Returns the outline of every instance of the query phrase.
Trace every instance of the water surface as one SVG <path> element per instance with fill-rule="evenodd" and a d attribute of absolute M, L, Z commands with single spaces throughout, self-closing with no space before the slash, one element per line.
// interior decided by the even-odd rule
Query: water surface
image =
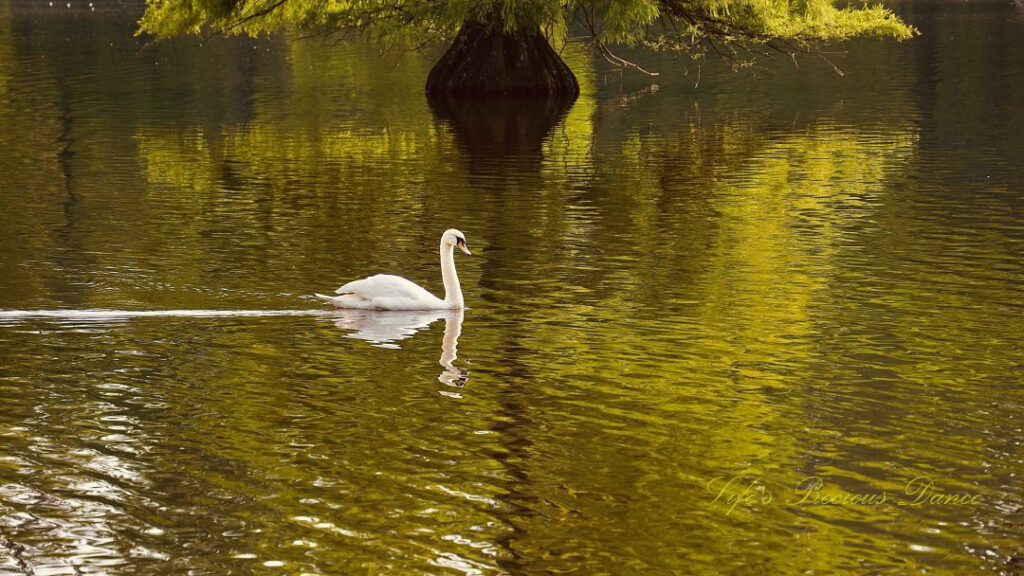
<path fill-rule="evenodd" d="M 771 61 L 750 75 L 692 62 L 628 51 L 662 76 L 618 75 L 578 42 L 564 48 L 584 91 L 569 111 L 504 108 L 431 111 L 421 91 L 433 54 L 380 55 L 362 44 L 265 38 L 170 42 L 142 49 L 130 10 L 11 1 L 0 5 L 0 535 L 0 574 L 1020 574 L 1024 569 L 1022 212 L 1024 184 L 1024 18 L 1012 2 L 929 2 L 895 5 L 924 35 L 905 45 L 859 41 L 832 59 L 845 75 L 814 59 Z M 399 273 L 440 292 L 436 240 L 448 226 L 465 231 L 474 256 L 456 258 L 469 309 L 462 316 L 329 313 L 311 295 L 377 271 Z M 915 477 L 967 502 L 919 503 L 904 491 Z M 825 486 L 808 502 L 798 490 L 816 476 Z"/>

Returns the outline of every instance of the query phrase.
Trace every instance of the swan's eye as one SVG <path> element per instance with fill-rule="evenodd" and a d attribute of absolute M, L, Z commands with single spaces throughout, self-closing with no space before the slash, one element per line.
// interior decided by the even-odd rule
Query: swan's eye
<path fill-rule="evenodd" d="M 465 243 L 465 239 L 460 237 L 456 237 L 457 244 L 463 244 Z"/>

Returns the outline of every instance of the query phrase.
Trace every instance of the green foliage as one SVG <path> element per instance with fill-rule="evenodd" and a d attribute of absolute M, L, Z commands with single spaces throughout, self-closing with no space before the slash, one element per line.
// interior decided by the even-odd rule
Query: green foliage
<path fill-rule="evenodd" d="M 474 20 L 512 29 L 544 30 L 551 38 L 562 37 L 573 20 L 584 25 L 598 44 L 642 44 L 650 48 L 677 50 L 699 55 L 709 50 L 729 57 L 767 45 L 790 53 L 810 49 L 815 41 L 836 41 L 858 36 L 871 36 L 907 39 L 917 32 L 885 8 L 869 5 L 838 7 L 830 0 L 366 0 L 149 0 L 139 31 L 159 38 L 198 33 L 240 33 L 252 35 L 285 29 L 317 35 L 358 29 L 381 41 L 415 46 L 432 41 L 442 41 L 453 35 L 463 21 Z"/>

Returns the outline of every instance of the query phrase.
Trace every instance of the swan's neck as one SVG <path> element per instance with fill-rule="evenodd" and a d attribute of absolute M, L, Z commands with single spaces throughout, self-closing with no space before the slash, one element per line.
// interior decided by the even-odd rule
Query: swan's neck
<path fill-rule="evenodd" d="M 454 246 L 447 246 L 442 242 L 440 249 L 440 258 L 442 277 L 445 293 L 444 302 L 453 308 L 463 308 L 464 302 L 458 277 L 455 266 L 453 254 Z"/>

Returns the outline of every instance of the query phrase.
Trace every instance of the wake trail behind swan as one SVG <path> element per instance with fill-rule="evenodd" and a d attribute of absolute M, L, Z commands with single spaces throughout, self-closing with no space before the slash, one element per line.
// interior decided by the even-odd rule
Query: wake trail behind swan
<path fill-rule="evenodd" d="M 268 310 L 203 310 L 199 309 L 159 310 L 122 310 L 100 309 L 50 309 L 48 310 L 0 310 L 0 321 L 12 321 L 36 319 L 79 320 L 110 320 L 134 318 L 163 317 L 198 318 L 247 317 L 315 316 L 330 316 L 332 311 L 320 309 Z"/>

